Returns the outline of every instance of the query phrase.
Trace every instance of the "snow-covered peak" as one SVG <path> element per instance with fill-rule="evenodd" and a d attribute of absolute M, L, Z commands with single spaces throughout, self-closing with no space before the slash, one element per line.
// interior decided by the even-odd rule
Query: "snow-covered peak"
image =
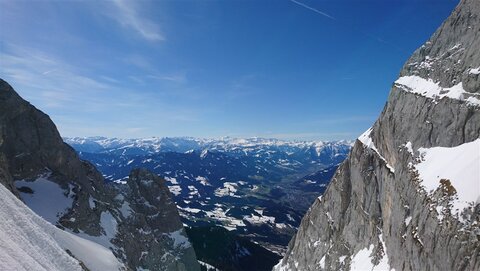
<path fill-rule="evenodd" d="M 206 154 L 206 151 L 237 152 L 242 152 L 246 154 L 259 152 L 257 150 L 267 150 L 280 149 L 288 153 L 313 149 L 319 156 L 324 148 L 338 148 L 351 147 L 353 141 L 331 141 L 327 142 L 323 141 L 287 141 L 283 140 L 254 137 L 250 138 L 235 138 L 225 137 L 217 139 L 207 139 L 187 137 L 144 138 L 130 139 L 125 139 L 98 137 L 76 137 L 72 138 L 64 138 L 65 142 L 71 145 L 76 149 L 80 151 L 96 153 L 99 152 L 127 152 L 138 154 L 166 152 L 179 152 L 183 153 L 197 151 Z"/>

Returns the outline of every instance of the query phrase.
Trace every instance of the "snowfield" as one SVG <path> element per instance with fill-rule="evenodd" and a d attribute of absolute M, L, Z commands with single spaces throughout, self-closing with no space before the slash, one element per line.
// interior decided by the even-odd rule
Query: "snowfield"
<path fill-rule="evenodd" d="M 370 243 L 370 246 L 359 251 L 352 257 L 350 269 L 351 271 L 359 270 L 384 271 L 391 270 L 395 271 L 395 269 L 391 268 L 388 262 L 388 255 L 385 253 L 378 264 L 374 265 L 372 262 L 372 256 L 374 253 L 374 245 Z M 387 250 L 381 234 L 379 237 L 385 250 Z"/>
<path fill-rule="evenodd" d="M 0 270 L 30 271 L 34 270 L 43 271 L 53 271 L 57 270 L 82 271 L 79 260 L 89 269 L 101 271 L 108 270 L 123 270 L 123 266 L 115 257 L 109 249 L 105 248 L 100 245 L 61 230 L 51 224 L 36 214 L 2 185 L 0 185 L 0 197 L 3 201 L 0 205 L 0 216 L 3 220 L 0 224 Z M 72 257 L 65 251 L 68 250 L 73 254 L 75 258 Z"/>
<path fill-rule="evenodd" d="M 450 148 L 445 147 L 423 148 L 418 149 L 422 161 L 414 166 L 419 174 L 426 191 L 431 192 L 435 191 L 439 186 L 441 178 L 450 180 L 451 184 L 456 190 L 458 199 L 454 200 L 454 205 L 452 209 L 455 213 L 461 212 L 464 208 L 468 207 L 470 203 L 476 203 L 480 202 L 480 139 L 454 147 Z"/>
<path fill-rule="evenodd" d="M 33 190 L 33 194 L 27 193 L 21 193 L 21 198 L 32 210 L 50 223 L 55 224 L 58 220 L 72 205 L 73 199 L 69 197 L 71 193 L 66 196 L 66 191 L 53 181 L 47 180 L 50 174 L 46 174 L 38 177 L 34 182 L 30 181 L 20 180 L 15 182 L 15 186 L 18 188 L 23 187 L 27 187 Z"/>

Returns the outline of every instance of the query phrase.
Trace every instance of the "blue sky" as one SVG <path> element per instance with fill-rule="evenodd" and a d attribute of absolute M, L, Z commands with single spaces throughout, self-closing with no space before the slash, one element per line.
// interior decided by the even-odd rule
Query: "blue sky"
<path fill-rule="evenodd" d="M 449 14 L 458 2 L 450 0 L 374 1 L 345 0 L 327 1 L 300 0 L 240 1 L 0 1 L 0 77 L 9 82 L 22 96 L 51 117 L 63 136 L 102 136 L 129 138 L 157 136 L 231 137 L 274 137 L 284 139 L 310 140 L 354 139 L 371 125 L 383 108 L 392 84 L 409 55 L 426 40 Z"/>

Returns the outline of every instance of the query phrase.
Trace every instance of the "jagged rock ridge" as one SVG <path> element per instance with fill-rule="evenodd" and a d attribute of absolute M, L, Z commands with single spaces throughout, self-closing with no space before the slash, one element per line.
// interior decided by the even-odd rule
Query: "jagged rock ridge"
<path fill-rule="evenodd" d="M 311 207 L 303 219 L 299 231 L 291 241 L 286 256 L 273 270 L 480 270 L 480 71 L 480 0 L 463 0 L 430 39 L 412 55 L 403 68 L 399 78 L 392 87 L 386 106 L 375 124 L 357 140 L 349 156 L 337 171 L 326 191 Z"/>
<path fill-rule="evenodd" d="M 200 270 L 192 247 L 186 236 L 177 211 L 167 187 L 162 179 L 144 170 L 136 170 L 122 183 L 104 184 L 102 175 L 90 163 L 80 160 L 75 151 L 62 140 L 54 124 L 48 116 L 21 98 L 8 83 L 0 79 L 0 183 L 21 199 L 41 216 L 58 227 L 111 249 L 115 256 L 133 270 L 140 268 L 155 270 Z"/>

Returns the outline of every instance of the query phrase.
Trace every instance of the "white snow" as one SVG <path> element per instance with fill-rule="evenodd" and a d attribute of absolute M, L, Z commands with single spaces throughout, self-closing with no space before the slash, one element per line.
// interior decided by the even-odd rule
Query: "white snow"
<path fill-rule="evenodd" d="M 382 243 L 384 251 L 384 254 L 379 263 L 374 267 L 378 270 L 395 270 L 392 268 L 390 268 L 388 261 L 389 257 L 388 259 L 387 248 L 385 242 L 383 239 L 383 234 L 380 234 L 379 237 L 381 243 Z"/>
<path fill-rule="evenodd" d="M 205 149 L 201 152 L 200 157 L 202 159 L 203 159 L 207 156 L 208 152 L 208 149 Z"/>
<path fill-rule="evenodd" d="M 175 195 L 176 196 L 180 195 L 182 190 L 182 188 L 178 185 L 174 185 L 172 186 L 168 186 L 169 189 L 171 193 Z"/>
<path fill-rule="evenodd" d="M 321 259 L 319 263 L 320 266 L 323 270 L 325 268 L 325 264 L 326 256 L 325 254 Z"/>
<path fill-rule="evenodd" d="M 448 179 L 457 192 L 458 199 L 454 200 L 453 211 L 461 211 L 471 203 L 480 203 L 480 139 L 454 147 L 450 148 L 445 147 L 423 148 L 418 149 L 421 155 L 421 162 L 415 165 L 415 167 L 419 174 L 423 185 L 428 193 L 434 191 L 438 188 L 440 179 Z"/>
<path fill-rule="evenodd" d="M 283 223 L 275 223 L 275 226 L 280 229 L 284 229 L 287 228 L 287 224 Z"/>
<path fill-rule="evenodd" d="M 122 204 L 121 208 L 119 209 L 123 216 L 123 217 L 127 218 L 126 217 L 130 216 L 130 215 L 132 212 L 132 210 L 128 202 L 126 201 L 125 200 Z"/>
<path fill-rule="evenodd" d="M 90 209 L 94 210 L 92 209 L 94 209 L 96 205 L 93 199 L 93 197 L 89 196 L 89 205 Z"/>
<path fill-rule="evenodd" d="M 274 266 L 272 270 L 277 271 L 289 271 L 291 270 L 288 263 L 285 264 L 284 265 L 283 260 L 282 258 L 278 264 Z"/>
<path fill-rule="evenodd" d="M 480 106 L 480 95 L 466 92 L 463 88 L 462 82 L 449 88 L 444 88 L 440 86 L 431 79 L 425 79 L 421 77 L 417 76 L 403 76 L 395 81 L 395 85 L 405 91 L 420 95 L 429 98 L 436 100 L 437 99 L 441 99 L 445 97 L 458 100 L 465 101 L 469 104 L 473 105 Z"/>
<path fill-rule="evenodd" d="M 391 269 L 388 263 L 388 258 L 386 254 L 383 257 L 380 261 L 378 265 L 374 265 L 372 262 L 372 258 L 369 256 L 373 254 L 374 249 L 374 245 L 372 244 L 367 248 L 365 248 L 361 250 L 355 254 L 351 261 L 350 270 L 365 270 L 374 271 L 379 270 L 377 271 L 383 270 L 381 271 L 389 270 L 393 270 L 395 269 Z"/>
<path fill-rule="evenodd" d="M 234 138 L 226 137 L 213 139 L 185 137 L 167 138 L 148 138 L 126 139 L 95 137 L 77 137 L 73 138 L 63 138 L 67 143 L 73 145 L 86 145 L 90 144 L 97 145 L 102 149 L 98 152 L 112 152 L 122 150 L 126 150 L 129 148 L 137 148 L 148 154 L 168 151 L 185 152 L 189 152 L 192 150 L 200 152 L 200 157 L 205 158 L 209 151 L 222 151 L 220 152 L 238 151 L 247 155 L 268 154 L 271 147 L 282 148 L 289 156 L 300 151 L 303 152 L 306 148 L 310 148 L 316 151 L 319 156 L 325 148 L 335 149 L 340 149 L 347 145 L 351 146 L 353 142 L 349 141 L 333 141 L 329 142 L 317 141 L 287 141 L 275 139 L 252 137 L 254 138 Z"/>
<path fill-rule="evenodd" d="M 99 245 L 61 230 L 46 221 L 36 214 L 2 185 L 0 185 L 0 197 L 3 201 L 0 205 L 0 216 L 3 220 L 0 224 L 0 270 L 50 271 L 61 270 L 81 271 L 82 269 L 77 260 L 69 256 L 65 250 L 68 249 L 77 259 L 81 261 L 92 271 L 115 270 L 122 268 L 122 264 L 115 258 L 111 251 Z"/>
<path fill-rule="evenodd" d="M 205 262 L 198 260 L 199 264 L 204 267 L 205 267 L 207 271 L 220 271 L 220 269 L 218 269 L 215 267 Z"/>
<path fill-rule="evenodd" d="M 188 188 L 190 190 L 189 195 L 191 196 L 195 195 L 199 195 L 198 189 L 194 186 L 193 185 L 189 185 Z"/>
<path fill-rule="evenodd" d="M 189 207 L 183 208 L 179 206 L 177 206 L 178 209 L 182 211 L 188 212 L 189 213 L 193 213 L 195 214 L 200 212 L 203 210 L 196 208 L 191 208 Z"/>
<path fill-rule="evenodd" d="M 412 144 L 409 140 L 405 145 L 405 147 L 409 153 L 413 155 L 414 153 L 412 146 Z"/>
<path fill-rule="evenodd" d="M 409 217 L 405 218 L 405 224 L 407 227 L 410 223 L 412 218 L 411 216 L 407 216 Z"/>
<path fill-rule="evenodd" d="M 480 67 L 476 67 L 478 68 L 473 68 L 469 70 L 469 74 L 473 74 L 477 75 L 480 74 Z"/>
<path fill-rule="evenodd" d="M 114 238 L 117 232 L 117 222 L 110 212 L 106 211 L 101 213 L 100 222 L 100 224 L 104 230 L 105 234 L 104 235 L 110 240 Z"/>
<path fill-rule="evenodd" d="M 169 182 L 174 185 L 179 183 L 177 182 L 176 178 L 170 177 L 164 177 L 164 179 L 168 182 Z"/>
<path fill-rule="evenodd" d="M 96 243 L 106 248 L 114 247 L 111 242 L 111 239 L 115 238 L 117 231 L 117 222 L 116 220 L 109 211 L 103 211 L 100 217 L 100 226 L 103 228 L 104 232 L 102 235 L 98 236 L 89 235 L 81 231 L 77 233 L 69 232 L 79 237 Z"/>
<path fill-rule="evenodd" d="M 374 144 L 372 139 L 370 135 L 373 129 L 373 127 L 371 127 L 366 131 L 357 139 L 361 142 L 367 147 L 375 151 L 378 155 L 385 163 L 390 172 L 394 173 L 395 170 L 379 152 L 375 145 Z"/>
<path fill-rule="evenodd" d="M 20 194 L 22 199 L 29 208 L 49 222 L 55 225 L 58 220 L 72 205 L 73 199 L 68 197 L 69 191 L 63 189 L 56 183 L 48 180 L 49 174 L 38 177 L 34 182 L 29 182 L 24 180 L 20 180 L 15 182 L 16 187 L 23 187 L 23 186 L 31 188 L 34 192 L 33 194 L 25 193 Z"/>
<path fill-rule="evenodd" d="M 188 239 L 183 233 L 183 229 L 181 229 L 179 230 L 165 234 L 168 235 L 174 242 L 174 248 L 187 248 L 191 246 L 191 245 Z"/>
<path fill-rule="evenodd" d="M 244 216 L 244 220 L 245 220 L 252 224 L 265 224 L 263 223 L 275 224 L 275 217 L 268 216 L 262 215 L 258 216 L 254 214 L 250 214 L 249 216 Z"/>
<path fill-rule="evenodd" d="M 199 182 L 204 186 L 208 186 L 206 185 L 210 186 L 210 183 L 209 183 L 207 178 L 206 177 L 198 176 L 194 179 Z"/>
<path fill-rule="evenodd" d="M 122 264 L 118 261 L 110 250 L 100 245 L 88 240 L 79 237 L 64 231 L 60 231 L 54 237 L 60 245 L 66 249 L 69 249 L 75 257 L 82 261 L 90 270 L 97 270 L 101 271 L 106 270 L 118 270 L 122 268 Z"/>
<path fill-rule="evenodd" d="M 223 188 L 217 188 L 214 192 L 215 196 L 220 197 L 229 196 L 234 197 L 238 197 L 240 196 L 234 194 L 237 192 L 237 187 L 238 187 L 237 183 L 229 182 L 224 182 L 223 184 Z"/>
<path fill-rule="evenodd" d="M 212 211 L 205 211 L 207 217 L 217 220 L 222 222 L 222 227 L 226 228 L 228 230 L 234 230 L 238 228 L 236 227 L 244 227 L 246 226 L 243 220 L 237 219 L 236 218 L 227 216 L 226 213 L 231 209 L 228 209 L 224 210 L 220 204 L 214 204 L 219 207 L 217 207 Z"/>

